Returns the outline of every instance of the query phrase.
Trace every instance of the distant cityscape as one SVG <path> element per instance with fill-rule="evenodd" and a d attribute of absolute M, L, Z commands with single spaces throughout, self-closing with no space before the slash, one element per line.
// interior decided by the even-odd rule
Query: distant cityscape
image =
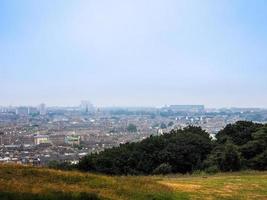
<path fill-rule="evenodd" d="M 69 162 L 74 164 L 78 162 L 80 158 L 93 152 L 97 152 L 129 142 L 139 141 L 152 135 L 160 135 L 168 132 L 173 129 L 182 129 L 190 125 L 195 126 L 200 126 L 209 133 L 212 137 L 229 123 L 233 123 L 240 120 L 246 120 L 261 123 L 267 123 L 267 109 L 261 108 L 221 108 L 213 109 L 207 108 L 203 105 L 174 105 L 164 106 L 160 108 L 152 107 L 97 107 L 88 101 L 81 101 L 80 106 L 66 107 L 47 107 L 43 102 L 38 106 L 0 106 L 0 163 L 16 163 L 38 165 L 47 165 L 53 161 Z"/>

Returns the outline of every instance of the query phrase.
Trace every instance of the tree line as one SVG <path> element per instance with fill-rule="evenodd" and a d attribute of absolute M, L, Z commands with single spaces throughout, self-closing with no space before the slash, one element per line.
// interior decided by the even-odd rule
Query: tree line
<path fill-rule="evenodd" d="M 181 130 L 173 130 L 160 136 L 152 136 L 139 142 L 122 144 L 118 147 L 107 149 L 99 153 L 93 153 L 82 158 L 77 166 L 77 168 L 83 171 L 97 172 L 115 175 L 140 175 L 157 174 L 180 173 L 191 173 L 198 170 L 202 170 L 207 172 L 230 171 L 235 171 L 248 169 L 259 170 L 267 170 L 267 125 L 260 124 L 246 121 L 240 121 L 228 125 L 217 134 L 214 141 L 208 133 L 199 127 L 189 126 Z"/>

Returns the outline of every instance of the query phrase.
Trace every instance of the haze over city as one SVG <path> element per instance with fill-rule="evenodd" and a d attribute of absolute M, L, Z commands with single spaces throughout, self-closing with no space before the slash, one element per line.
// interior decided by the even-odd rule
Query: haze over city
<path fill-rule="evenodd" d="M 267 200 L 267 0 L 0 0 L 0 200 L 208 200 Z"/>
<path fill-rule="evenodd" d="M 91 1 L 65 1 L 2 0 L 0 6 L 0 90 L 1 94 L 0 105 L 37 105 L 44 101 L 47 105 L 78 105 L 81 99 L 88 99 L 98 106 L 162 106 L 166 104 L 204 104 L 208 107 L 267 107 L 267 86 L 266 82 L 267 64 L 267 37 L 266 33 L 267 25 L 267 2 L 263 0 L 256 1 L 215 1 L 211 0 L 197 1 L 158 0 L 148 1 L 137 0 Z"/>

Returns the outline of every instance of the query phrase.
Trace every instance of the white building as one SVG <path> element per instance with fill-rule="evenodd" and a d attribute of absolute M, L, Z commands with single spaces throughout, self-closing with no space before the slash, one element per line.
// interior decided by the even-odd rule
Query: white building
<path fill-rule="evenodd" d="M 49 136 L 45 135 L 36 135 L 38 136 L 34 136 L 34 144 L 37 145 L 45 143 L 50 143 L 49 138 Z"/>
<path fill-rule="evenodd" d="M 46 105 L 42 103 L 42 104 L 39 105 L 39 111 L 40 115 L 46 115 Z"/>

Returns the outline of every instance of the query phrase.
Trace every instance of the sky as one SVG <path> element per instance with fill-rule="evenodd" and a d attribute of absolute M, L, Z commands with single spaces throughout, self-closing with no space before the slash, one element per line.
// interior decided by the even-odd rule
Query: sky
<path fill-rule="evenodd" d="M 209 107 L 267 107 L 267 1 L 263 0 L 120 0 L 47 0 L 43 1 L 29 0 L 0 0 L 0 105 L 37 105 L 43 102 L 50 106 L 61 105 L 78 105 L 81 100 L 89 100 L 97 106 L 160 106 L 174 104 L 203 104 Z"/>

